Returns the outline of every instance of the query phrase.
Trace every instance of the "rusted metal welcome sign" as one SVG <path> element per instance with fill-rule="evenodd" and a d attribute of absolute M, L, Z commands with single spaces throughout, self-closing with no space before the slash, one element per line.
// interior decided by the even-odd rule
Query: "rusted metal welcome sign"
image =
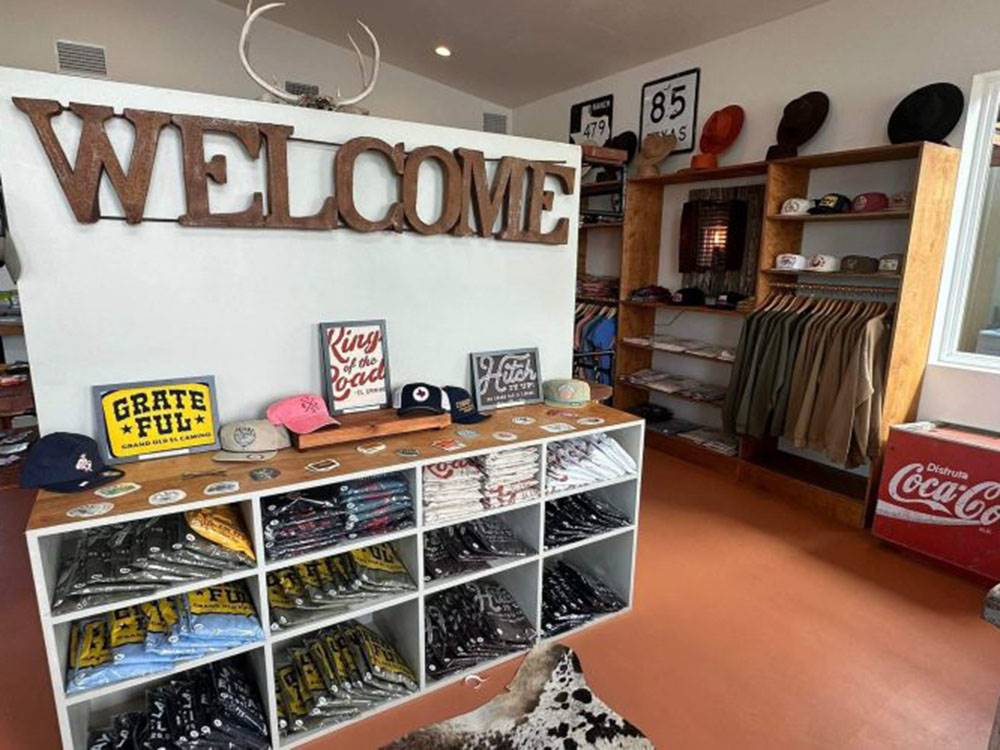
<path fill-rule="evenodd" d="M 449 233 L 456 236 L 491 236 L 507 241 L 565 245 L 568 237 L 568 220 L 560 217 L 550 231 L 541 231 L 542 213 L 553 209 L 554 191 L 544 189 L 547 176 L 552 176 L 566 196 L 574 193 L 575 170 L 568 166 L 507 156 L 500 159 L 490 180 L 483 152 L 461 148 L 452 151 L 436 146 L 423 146 L 407 152 L 401 142 L 394 145 L 374 137 L 352 138 L 340 146 L 333 158 L 334 193 L 326 197 L 317 214 L 292 217 L 289 205 L 288 145 L 294 127 L 125 108 L 121 115 L 133 125 L 134 139 L 126 171 L 111 144 L 104 124 L 116 115 L 110 106 L 72 103 L 66 108 L 55 100 L 14 97 L 12 103 L 29 117 L 76 218 L 80 223 L 94 223 L 101 218 L 98 193 L 102 175 L 106 174 L 123 207 L 127 223 L 141 223 L 161 131 L 169 126 L 180 130 L 186 211 L 176 219 L 182 226 L 330 230 L 345 227 L 361 232 L 410 229 L 424 235 Z M 266 211 L 263 193 L 254 191 L 245 210 L 223 213 L 210 211 L 207 185 L 227 183 L 226 157 L 218 153 L 206 159 L 204 141 L 205 133 L 222 133 L 235 137 L 252 160 L 264 153 L 267 189 Z M 382 154 L 399 185 L 397 199 L 380 218 L 364 217 L 354 203 L 355 161 L 366 152 Z M 440 215 L 426 223 L 417 213 L 418 176 L 421 164 L 434 161 L 443 173 Z M 52 119 L 69 110 L 83 123 L 73 166 L 53 130 Z"/>

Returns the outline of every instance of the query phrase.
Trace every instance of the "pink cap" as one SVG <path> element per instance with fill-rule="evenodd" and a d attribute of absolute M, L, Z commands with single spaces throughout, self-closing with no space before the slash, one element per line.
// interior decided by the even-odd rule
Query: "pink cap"
<path fill-rule="evenodd" d="M 299 434 L 307 434 L 330 425 L 339 425 L 339 422 L 330 416 L 325 402 L 321 397 L 310 394 L 303 394 L 283 399 L 269 406 L 266 413 L 268 420 L 275 425 L 282 425 L 292 432 Z"/>

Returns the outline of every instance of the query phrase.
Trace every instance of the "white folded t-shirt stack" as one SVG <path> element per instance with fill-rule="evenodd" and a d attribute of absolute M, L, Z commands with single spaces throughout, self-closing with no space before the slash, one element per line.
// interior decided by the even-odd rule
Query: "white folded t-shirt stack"
<path fill-rule="evenodd" d="M 637 470 L 637 464 L 619 443 L 604 433 L 561 441 L 548 445 L 547 456 L 546 492 L 552 493 L 635 474 Z"/>
<path fill-rule="evenodd" d="M 432 522 L 461 518 L 482 510 L 485 506 L 483 491 L 483 474 L 478 465 L 470 459 L 457 459 L 457 460 L 432 464 L 424 467 L 422 473 L 422 493 L 425 521 Z"/>
<path fill-rule="evenodd" d="M 540 496 L 539 468 L 540 464 L 540 450 L 537 446 L 514 449 L 473 458 L 482 471 L 484 503 L 489 509 L 534 500 Z"/>

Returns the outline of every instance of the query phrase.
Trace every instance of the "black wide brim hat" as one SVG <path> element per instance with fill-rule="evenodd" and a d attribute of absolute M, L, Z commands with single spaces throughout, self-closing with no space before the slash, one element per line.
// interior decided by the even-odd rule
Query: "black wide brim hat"
<path fill-rule="evenodd" d="M 811 91 L 789 102 L 785 107 L 777 131 L 777 143 L 785 147 L 792 147 L 796 149 L 815 136 L 824 123 L 829 113 L 830 105 L 829 97 L 825 93 L 818 91 Z"/>
<path fill-rule="evenodd" d="M 964 110 L 964 95 L 958 86 L 947 82 L 938 82 L 920 88 L 904 97 L 896 106 L 889 119 L 887 130 L 890 142 L 895 144 L 922 141 L 942 142 L 957 124 Z"/>
<path fill-rule="evenodd" d="M 624 131 L 607 140 L 604 145 L 606 148 L 619 149 L 627 152 L 627 163 L 632 160 L 638 148 L 638 139 L 635 133 L 631 131 Z"/>

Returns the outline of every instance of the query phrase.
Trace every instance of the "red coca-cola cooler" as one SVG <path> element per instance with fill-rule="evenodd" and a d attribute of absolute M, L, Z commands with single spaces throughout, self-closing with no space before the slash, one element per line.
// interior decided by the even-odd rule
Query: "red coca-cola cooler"
<path fill-rule="evenodd" d="M 873 530 L 877 537 L 941 561 L 993 582 L 1000 580 L 1000 436 L 941 423 L 920 422 L 895 426 L 891 430 L 880 484 Z"/>

